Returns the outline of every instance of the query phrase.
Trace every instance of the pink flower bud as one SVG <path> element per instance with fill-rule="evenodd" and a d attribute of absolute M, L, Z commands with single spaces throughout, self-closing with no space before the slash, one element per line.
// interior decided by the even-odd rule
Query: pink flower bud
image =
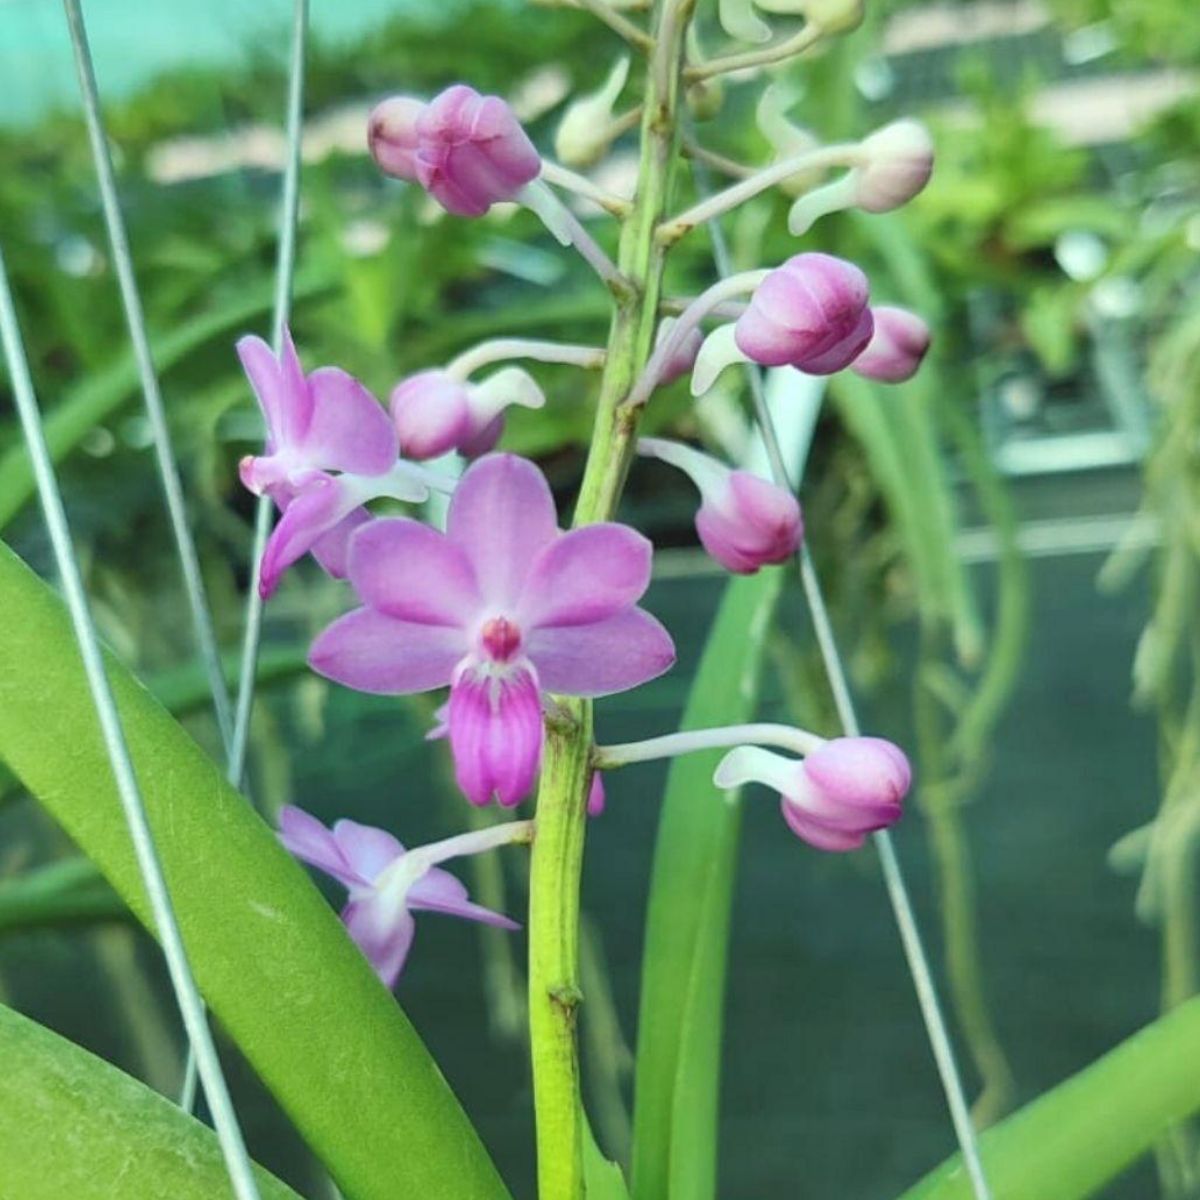
<path fill-rule="evenodd" d="M 542 167 L 539 154 L 506 103 L 497 96 L 482 96 L 468 85 L 458 84 L 441 93 L 418 113 L 415 122 L 416 144 L 413 161 L 416 179 L 447 211 L 460 216 L 481 216 L 496 202 L 514 200 L 523 187 L 538 176 Z"/>
<path fill-rule="evenodd" d="M 667 462 L 688 474 L 699 490 L 703 499 L 695 520 L 697 532 L 706 551 L 726 569 L 739 574 L 753 574 L 765 565 L 783 563 L 797 551 L 803 532 L 801 509 L 795 497 L 787 490 L 746 471 L 731 469 L 712 457 L 683 444 L 656 438 L 641 438 L 638 453 Z"/>
<path fill-rule="evenodd" d="M 878 213 L 889 211 L 906 203 L 922 190 L 930 178 L 933 166 L 934 146 L 927 127 L 910 117 L 883 126 L 861 142 L 863 162 L 855 174 L 855 204 L 864 211 Z"/>
<path fill-rule="evenodd" d="M 467 385 L 441 370 L 426 370 L 403 380 L 393 389 L 390 399 L 391 412 L 399 440 L 400 453 L 407 458 L 419 460 L 437 457 L 457 448 L 471 433 L 470 403 Z"/>
<path fill-rule="evenodd" d="M 417 180 L 415 155 L 418 147 L 417 121 L 426 104 L 414 97 L 395 96 L 383 101 L 374 108 L 369 117 L 368 132 L 369 149 L 377 164 L 386 174 L 413 182 Z"/>
<path fill-rule="evenodd" d="M 874 334 L 867 347 L 852 364 L 851 370 L 864 377 L 885 382 L 903 382 L 915 374 L 928 350 L 930 343 L 930 331 L 925 322 L 915 314 L 901 308 L 889 306 L 880 306 L 872 309 L 874 320 Z"/>
<path fill-rule="evenodd" d="M 846 367 L 867 346 L 874 328 L 868 302 L 868 278 L 853 264 L 826 254 L 810 252 L 794 256 L 767 276 L 754 293 L 746 311 L 734 325 L 736 346 L 750 359 L 764 366 L 791 365 L 810 374 L 830 374 Z"/>
<path fill-rule="evenodd" d="M 841 737 L 827 742 L 799 763 L 758 747 L 740 746 L 723 759 L 713 778 L 719 787 L 730 788 L 757 781 L 781 793 L 782 816 L 795 834 L 821 850 L 846 851 L 861 847 L 867 835 L 896 823 L 902 815 L 902 802 L 911 784 L 911 768 L 905 754 L 891 742 L 873 737 Z"/>
<path fill-rule="evenodd" d="M 588 817 L 596 817 L 603 814 L 606 804 L 606 795 L 601 771 L 595 771 L 590 782 L 586 805 L 586 809 Z"/>
<path fill-rule="evenodd" d="M 391 409 L 401 454 L 410 459 L 428 459 L 455 450 L 470 458 L 479 457 L 494 448 L 504 428 L 504 410 L 511 405 L 536 408 L 544 404 L 544 396 L 533 378 L 521 368 L 510 366 L 499 371 L 480 383 L 470 382 L 444 370 L 427 370 L 400 382 L 391 392 Z"/>
<path fill-rule="evenodd" d="M 696 519 L 696 529 L 707 552 L 730 572 L 752 575 L 763 566 L 785 562 L 796 552 L 804 532 L 800 505 L 791 492 L 745 471 L 729 471 L 724 488 L 707 491 Z"/>

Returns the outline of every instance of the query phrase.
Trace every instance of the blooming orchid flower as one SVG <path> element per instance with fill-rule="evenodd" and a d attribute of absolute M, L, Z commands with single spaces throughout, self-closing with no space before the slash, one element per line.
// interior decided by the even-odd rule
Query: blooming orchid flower
<path fill-rule="evenodd" d="M 702 502 L 695 521 L 698 535 L 706 551 L 727 570 L 741 574 L 755 574 L 762 566 L 785 562 L 796 552 L 804 532 L 800 505 L 790 491 L 749 472 L 732 469 L 712 457 L 681 443 L 655 438 L 641 438 L 637 452 L 671 464 L 686 473 L 701 492 Z"/>
<path fill-rule="evenodd" d="M 430 490 L 409 465 L 398 461 L 397 435 L 383 408 L 363 385 L 340 368 L 324 367 L 305 376 L 289 331 L 285 329 L 278 357 L 262 339 L 250 335 L 239 340 L 237 350 L 268 427 L 264 455 L 244 457 L 240 465 L 241 480 L 252 493 L 270 495 L 284 513 L 267 542 L 260 571 L 260 591 L 265 598 L 273 593 L 284 570 L 310 550 L 330 573 L 339 578 L 345 574 L 346 547 L 350 534 L 369 519 L 363 502 L 382 495 L 415 502 L 426 499 Z"/>
<path fill-rule="evenodd" d="M 353 535 L 349 556 L 349 578 L 364 606 L 335 621 L 314 642 L 308 661 L 320 674 L 361 691 L 404 695 L 451 686 L 447 722 L 458 784 L 473 803 L 515 805 L 528 793 L 541 761 L 543 693 L 595 697 L 627 690 L 661 674 L 674 663 L 674 643 L 659 622 L 635 604 L 650 583 L 651 545 L 636 531 L 613 522 L 563 532 L 558 529 L 553 499 L 544 477 L 531 462 L 506 453 L 478 459 L 465 473 L 450 502 L 445 534 L 406 518 L 377 519 Z"/>
<path fill-rule="evenodd" d="M 280 841 L 293 856 L 329 875 L 347 888 L 350 896 L 340 915 L 349 933 L 386 986 L 393 987 L 405 964 L 415 930 L 413 911 L 437 912 L 512 930 L 521 928 L 508 917 L 471 902 L 464 884 L 435 864 L 449 858 L 476 853 L 510 842 L 530 839 L 529 822 L 514 822 L 493 826 L 409 851 L 391 834 L 381 829 L 344 819 L 336 822 L 331 830 L 310 814 L 294 806 L 285 806 L 280 812 Z"/>
<path fill-rule="evenodd" d="M 732 788 L 756 781 L 780 793 L 782 815 L 794 833 L 820 850 L 839 852 L 860 848 L 868 834 L 894 824 L 902 816 L 902 802 L 911 785 L 911 767 L 905 755 L 894 743 L 875 737 L 839 737 L 824 743 L 799 762 L 757 746 L 739 746 L 724 757 L 713 776 L 717 787 Z"/>

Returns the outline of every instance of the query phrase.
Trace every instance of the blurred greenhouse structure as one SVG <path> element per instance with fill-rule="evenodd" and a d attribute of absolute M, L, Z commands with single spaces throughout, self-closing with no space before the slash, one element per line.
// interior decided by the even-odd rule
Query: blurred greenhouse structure
<path fill-rule="evenodd" d="M 1200 23 L 1193 0 L 989 0 L 936 4 L 870 0 L 864 27 L 826 52 L 779 72 L 758 111 L 738 75 L 726 80 L 705 141 L 733 164 L 770 161 L 792 123 L 832 140 L 914 112 L 935 131 L 939 163 L 929 190 L 904 212 L 823 221 L 823 246 L 870 266 L 876 292 L 924 313 L 938 332 L 930 369 L 885 402 L 854 376 L 833 376 L 819 421 L 812 390 L 776 377 L 771 388 L 805 473 L 801 494 L 841 640 L 873 725 L 914 749 L 921 815 L 896 829 L 982 1123 L 992 1122 L 1047 1089 L 1200 988 L 1197 948 L 1178 932 L 1196 923 L 1192 833 L 1158 836 L 1157 811 L 1185 823 L 1197 812 L 1200 597 Z M 524 211 L 470 223 L 446 219 L 418 192 L 374 171 L 362 134 L 371 105 L 392 90 L 426 94 L 460 78 L 507 97 L 540 144 L 549 144 L 569 92 L 599 86 L 620 52 L 577 5 L 496 0 L 312 0 L 293 327 L 306 360 L 341 363 L 382 397 L 400 376 L 446 360 L 484 334 L 602 342 L 609 310 Z M 86 2 L 137 274 L 218 634 L 234 668 L 254 509 L 237 482 L 237 462 L 261 431 L 232 343 L 270 324 L 290 4 Z M 872 861 L 800 855 L 748 810 L 734 912 L 721 1101 L 720 1196 L 896 1197 L 955 1144 Z M 0 0 L 0 234 L 95 615 L 106 640 L 208 749 L 219 746 L 176 572 L 105 234 L 61 9 L 42 0 Z M 161 962 L 120 901 L 0 762 L 0 1000 L 173 1095 L 185 1053 Z M 303 568 L 268 608 L 248 785 L 266 813 L 292 802 L 381 824 L 404 802 L 413 840 L 445 836 L 458 801 L 425 735 L 432 705 L 345 692 L 303 670 L 308 641 L 345 603 L 332 581 Z M 485 930 L 443 922 L 397 993 L 519 1196 L 533 1194 L 521 952 Z M 588 833 L 585 1062 L 597 1134 L 619 1155 L 626 1147 L 646 895 L 663 773 L 649 767 L 611 786 L 610 813 Z M 624 503 L 660 549 L 650 600 L 679 633 L 679 666 L 603 711 L 606 741 L 675 727 L 723 582 L 696 544 L 689 487 L 652 463 L 634 477 Z M 503 446 L 536 459 L 563 496 L 579 482 L 592 411 L 566 375 L 546 370 L 547 409 L 511 417 Z M 325 1195 L 321 1170 L 251 1069 L 223 1044 L 238 1109 L 255 1158 L 306 1195 Z M 768 658 L 763 719 L 828 723 L 811 634 L 797 606 L 784 604 Z M 0 537 L 45 577 L 52 563 L 6 380 L 0 376 Z M 649 428 L 706 442 L 741 460 L 755 447 L 732 371 L 697 404 L 678 385 L 648 414 Z M 767 195 L 727 224 L 735 263 L 779 262 L 796 251 L 780 220 L 787 198 Z M 1169 1164 L 1170 1148 L 1145 1159 L 1101 1194 L 1114 1200 L 1198 1196 Z M 702 237 L 680 253 L 676 293 L 695 294 L 711 280 L 711 254 Z M 472 892 L 517 912 L 523 883 L 481 863 Z M 632 143 L 604 165 L 604 186 L 628 189 L 636 167 Z"/>

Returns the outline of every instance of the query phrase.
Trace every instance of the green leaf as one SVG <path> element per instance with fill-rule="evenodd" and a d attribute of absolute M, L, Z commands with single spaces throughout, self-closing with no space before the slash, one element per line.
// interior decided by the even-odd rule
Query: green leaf
<path fill-rule="evenodd" d="M 500 1200 L 508 1194 L 459 1104 L 405 1016 L 377 979 L 320 894 L 241 795 L 227 785 L 219 769 L 130 673 L 110 658 L 110 676 L 195 975 L 209 1005 L 314 1150 L 323 1159 L 349 1200 L 396 1200 L 428 1196 Z M 6 547 L 0 548 L 0 756 L 97 865 L 139 918 L 148 924 L 148 908 L 70 627 L 58 597 Z"/>
<path fill-rule="evenodd" d="M 1200 1109 L 1200 998 L 1196 998 L 1153 1022 L 1095 1062 L 981 1135 L 983 1160 L 996 1200 L 1079 1200 L 1091 1196 L 1144 1153 L 1172 1125 Z M 957 1154 L 903 1194 L 900 1200 L 972 1200 L 972 1189 Z"/>
<path fill-rule="evenodd" d="M 91 375 L 45 415 L 46 440 L 55 463 L 68 456 L 88 431 L 111 416 L 139 393 L 139 377 L 131 351 L 116 361 L 108 370 Z M 271 309 L 272 290 L 260 287 L 235 303 L 203 314 L 177 327 L 171 333 L 153 339 L 153 355 L 158 372 L 164 373 L 194 351 L 218 337 L 227 337 Z M 6 526 L 34 494 L 34 481 L 23 443 L 19 438 L 0 458 L 0 529 Z M 315 291 L 311 284 L 300 290 L 302 294 Z"/>
<path fill-rule="evenodd" d="M 633 1194 L 636 1200 L 710 1200 L 715 1195 L 717 1102 L 727 944 L 740 826 L 740 804 L 715 790 L 711 776 L 721 752 L 681 756 L 671 764 L 660 820 L 653 867 L 644 953 L 635 1084 Z M 681 726 L 685 729 L 747 721 L 752 717 L 770 620 L 783 577 L 775 568 L 729 582 L 702 657 Z"/>
<path fill-rule="evenodd" d="M 585 1117 L 584 1127 L 583 1165 L 586 1200 L 629 1200 L 629 1193 L 620 1165 L 606 1158 L 596 1141 L 589 1121 Z"/>
<path fill-rule="evenodd" d="M 29 1200 L 160 1200 L 211 1200 L 231 1194 L 222 1156 L 213 1131 L 169 1101 L 111 1065 L 6 1007 L 0 1009 L 0 1149 L 4 1195 Z M 262 1200 L 300 1200 L 295 1192 L 261 1168 L 255 1169 Z"/>
<path fill-rule="evenodd" d="M 95 866 L 86 858 L 72 858 L 35 868 L 0 881 L 0 933 L 8 930 L 75 921 L 118 920 L 127 918 L 128 910 L 100 875 Z"/>

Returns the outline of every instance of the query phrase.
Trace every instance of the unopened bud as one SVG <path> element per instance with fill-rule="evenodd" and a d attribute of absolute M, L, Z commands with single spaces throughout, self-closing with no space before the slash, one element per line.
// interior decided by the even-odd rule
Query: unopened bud
<path fill-rule="evenodd" d="M 928 129 L 916 119 L 906 118 L 883 126 L 861 142 L 862 165 L 855 170 L 855 204 L 864 211 L 878 213 L 889 211 L 906 203 L 923 189 L 932 174 L 934 147 Z"/>
<path fill-rule="evenodd" d="M 737 347 L 751 360 L 765 366 L 791 365 L 809 374 L 831 374 L 846 367 L 865 348 L 873 333 L 873 321 L 868 304 L 868 279 L 857 266 L 833 256 L 812 252 L 795 256 L 769 274 L 752 295 L 749 307 L 733 328 Z"/>
<path fill-rule="evenodd" d="M 874 333 L 866 348 L 851 364 L 851 370 L 864 377 L 884 382 L 903 382 L 915 374 L 928 350 L 931 339 L 929 328 L 919 316 L 902 308 L 887 306 L 873 307 Z"/>
<path fill-rule="evenodd" d="M 576 168 L 587 168 L 599 161 L 609 149 L 614 136 L 614 107 L 627 80 L 630 64 L 627 56 L 616 62 L 604 84 L 596 91 L 575 100 L 568 106 L 555 134 L 555 154 L 565 165 Z"/>

